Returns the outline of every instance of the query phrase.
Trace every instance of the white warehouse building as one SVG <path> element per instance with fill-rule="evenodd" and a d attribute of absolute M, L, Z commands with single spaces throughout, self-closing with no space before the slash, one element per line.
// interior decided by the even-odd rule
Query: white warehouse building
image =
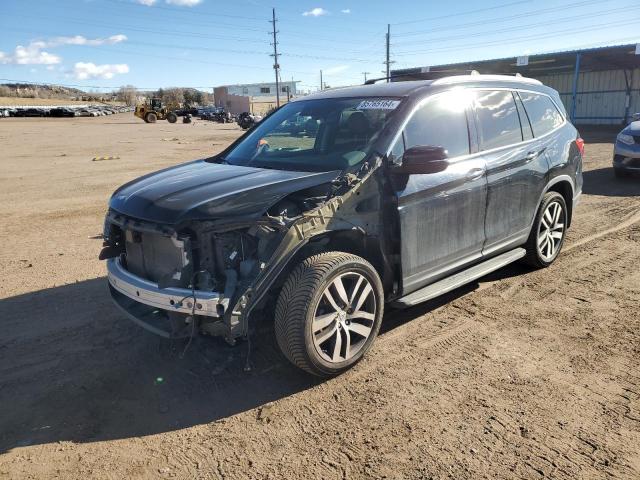
<path fill-rule="evenodd" d="M 275 97 L 277 90 L 275 82 L 267 82 L 265 83 L 239 84 L 231 85 L 225 85 L 229 94 L 252 97 Z M 286 98 L 287 95 L 296 96 L 297 92 L 296 85 L 299 81 L 285 81 L 283 82 L 279 82 L 280 96 Z"/>
<path fill-rule="evenodd" d="M 483 74 L 519 74 L 537 79 L 558 91 L 573 124 L 619 125 L 628 122 L 634 113 L 640 112 L 640 43 L 569 51 L 489 60 L 475 61 L 453 64 L 411 68 L 391 71 L 393 80 L 418 79 L 427 72 L 432 77 L 436 71 L 443 71 L 475 70 Z"/>

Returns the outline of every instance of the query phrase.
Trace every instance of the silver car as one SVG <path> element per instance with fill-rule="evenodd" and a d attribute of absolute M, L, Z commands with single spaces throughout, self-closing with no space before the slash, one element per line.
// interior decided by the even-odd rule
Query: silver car
<path fill-rule="evenodd" d="M 623 177 L 633 173 L 640 173 L 640 120 L 632 122 L 619 133 L 615 141 L 613 164 L 614 172 L 617 177 Z"/>

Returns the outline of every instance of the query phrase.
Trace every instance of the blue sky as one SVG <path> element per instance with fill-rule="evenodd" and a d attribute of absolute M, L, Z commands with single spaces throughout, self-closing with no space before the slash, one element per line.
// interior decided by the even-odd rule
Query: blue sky
<path fill-rule="evenodd" d="M 273 79 L 270 29 L 271 7 L 275 7 L 278 20 L 280 61 L 282 78 L 300 80 L 303 89 L 316 89 L 319 84 L 319 71 L 323 69 L 325 82 L 332 86 L 362 82 L 364 72 L 369 72 L 369 77 L 382 75 L 387 23 L 391 23 L 391 51 L 394 68 L 429 65 L 612 44 L 640 42 L 638 0 L 503 0 L 443 2 L 420 0 L 273 0 L 266 2 L 257 0 L 2 0 L 0 20 L 0 78 L 5 79 L 106 88 L 129 84 L 142 88 L 153 88 L 173 86 L 211 87 L 224 84 L 269 81 Z"/>

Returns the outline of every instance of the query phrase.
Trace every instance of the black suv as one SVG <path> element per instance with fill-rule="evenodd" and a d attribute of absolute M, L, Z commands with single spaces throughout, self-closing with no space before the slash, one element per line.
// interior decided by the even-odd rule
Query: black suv
<path fill-rule="evenodd" d="M 149 174 L 120 187 L 111 198 L 104 231 L 105 243 L 100 259 L 107 259 L 109 285 L 116 304 L 135 322 L 169 339 L 202 333 L 223 336 L 230 344 L 252 332 L 252 314 L 260 309 L 275 319 L 276 338 L 285 356 L 296 365 L 316 375 L 335 375 L 354 365 L 369 350 L 380 327 L 385 304 L 411 306 L 451 290 L 521 258 L 535 267 L 547 267 L 557 258 L 582 187 L 582 158 L 584 143 L 569 121 L 557 92 L 532 79 L 505 76 L 461 75 L 433 80 L 394 82 L 325 91 L 287 103 L 262 121 L 218 155 Z"/>

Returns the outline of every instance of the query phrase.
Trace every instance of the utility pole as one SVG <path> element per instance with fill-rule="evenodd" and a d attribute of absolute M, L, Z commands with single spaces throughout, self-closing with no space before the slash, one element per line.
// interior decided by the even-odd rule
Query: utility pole
<path fill-rule="evenodd" d="M 367 79 L 367 75 L 371 73 L 369 72 L 361 72 L 364 76 L 364 83 L 366 83 Z"/>
<path fill-rule="evenodd" d="M 387 32 L 386 37 L 386 62 L 385 60 L 386 68 L 386 74 L 387 82 L 391 81 L 389 80 L 390 75 L 390 24 L 388 24 Z"/>
<path fill-rule="evenodd" d="M 320 90 L 322 90 L 324 89 L 323 78 L 323 73 L 321 69 L 320 72 Z"/>
<path fill-rule="evenodd" d="M 275 8 L 272 8 L 272 21 L 269 22 L 272 23 L 273 27 L 272 31 L 274 52 L 271 56 L 275 57 L 274 58 L 274 63 L 273 67 L 275 71 L 276 97 L 276 103 L 278 109 L 280 106 L 279 70 L 280 68 L 278 61 L 278 57 L 277 46 L 278 44 L 277 40 L 276 19 L 275 12 Z"/>

